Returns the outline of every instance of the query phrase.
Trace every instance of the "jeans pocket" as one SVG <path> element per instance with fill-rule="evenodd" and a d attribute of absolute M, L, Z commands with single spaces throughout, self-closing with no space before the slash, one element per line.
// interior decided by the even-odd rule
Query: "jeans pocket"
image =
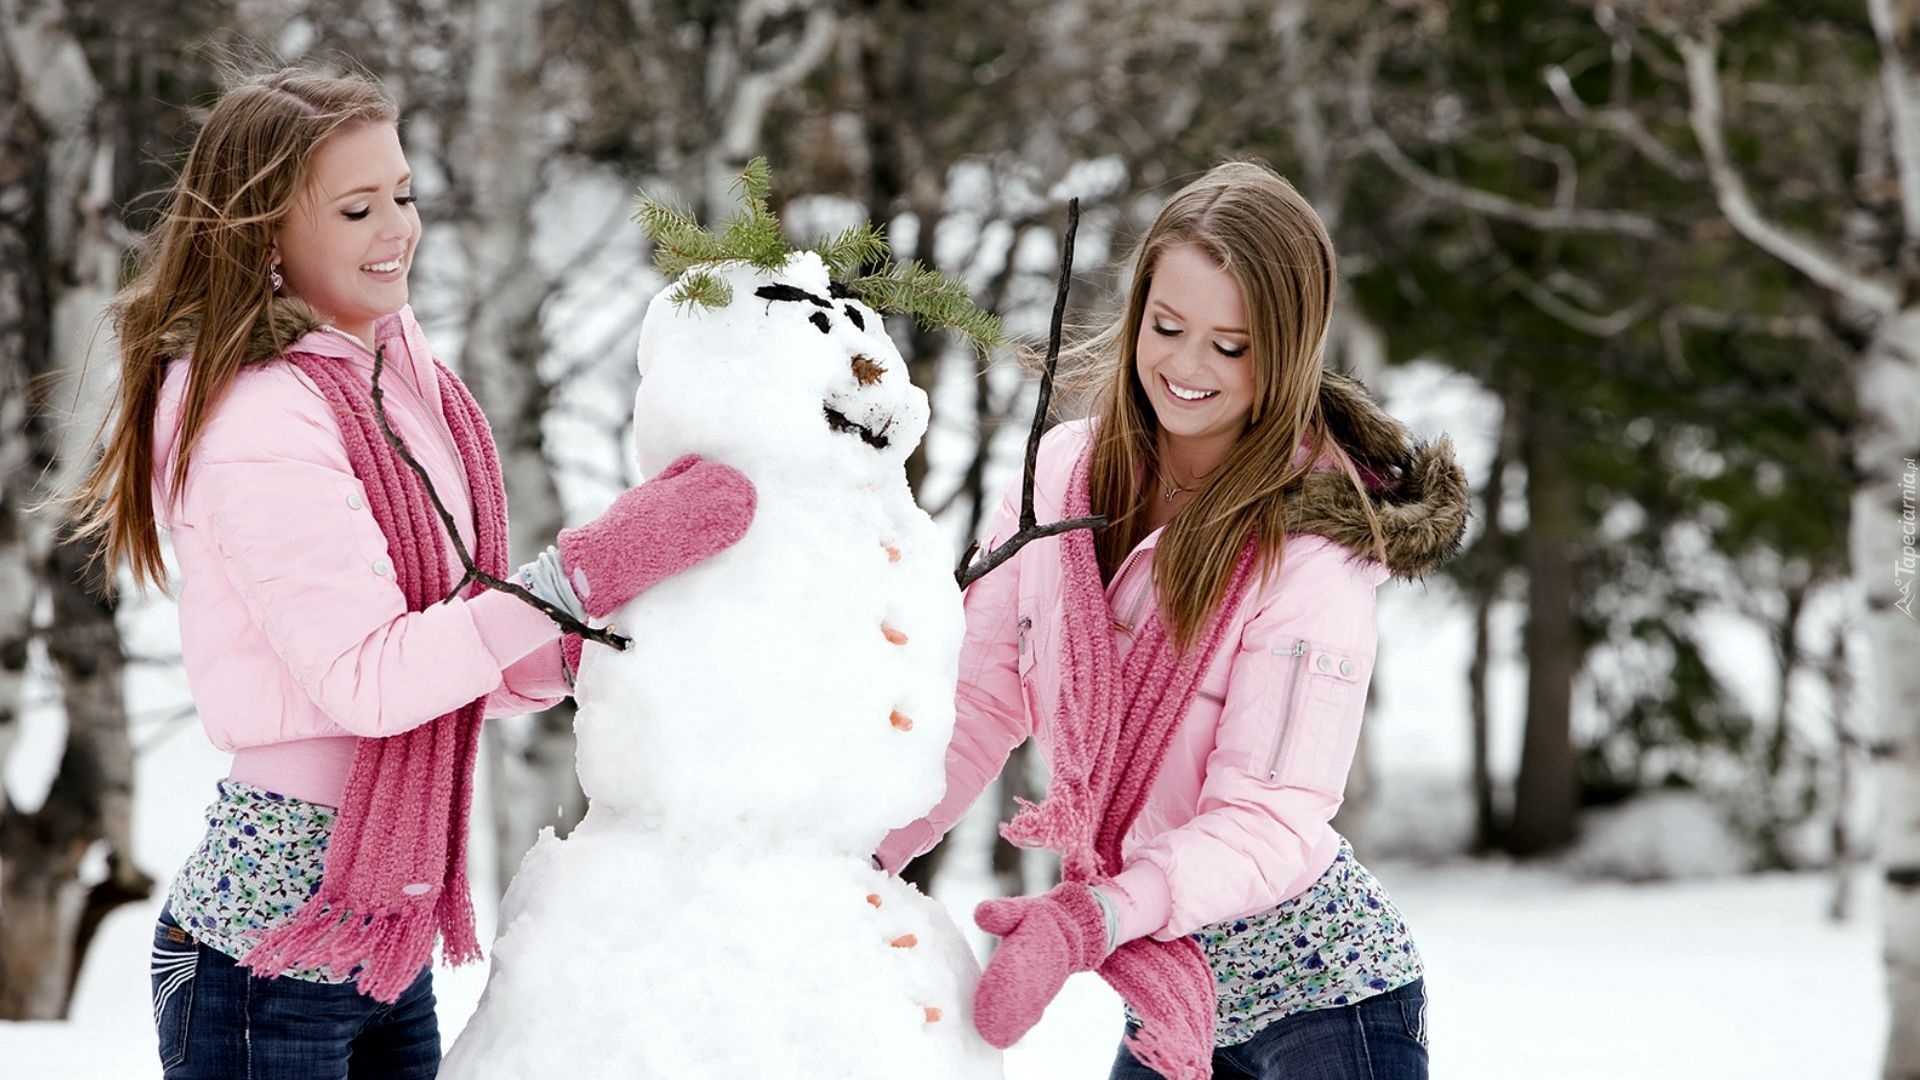
<path fill-rule="evenodd" d="M 1407 1034 L 1414 1039 L 1424 1048 L 1428 1047 L 1427 1016 L 1428 1001 L 1422 980 L 1411 984 L 1397 1002 Z"/>
<path fill-rule="evenodd" d="M 195 939 L 178 925 L 164 909 L 155 927 L 150 966 L 153 1011 L 162 1069 L 172 1068 L 185 1060 L 195 980 L 199 957 L 199 946 Z"/>

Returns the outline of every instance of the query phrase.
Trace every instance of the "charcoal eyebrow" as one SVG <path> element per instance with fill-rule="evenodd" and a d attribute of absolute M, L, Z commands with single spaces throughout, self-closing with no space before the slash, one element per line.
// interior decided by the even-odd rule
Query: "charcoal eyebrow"
<path fill-rule="evenodd" d="M 832 308 L 832 303 L 804 289 L 789 285 L 776 283 L 763 286 L 754 291 L 756 296 L 771 301 L 807 302 L 821 308 Z"/>

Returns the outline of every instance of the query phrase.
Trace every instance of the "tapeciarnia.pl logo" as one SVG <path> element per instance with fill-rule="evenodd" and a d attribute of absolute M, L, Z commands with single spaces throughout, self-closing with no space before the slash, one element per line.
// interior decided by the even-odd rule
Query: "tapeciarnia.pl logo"
<path fill-rule="evenodd" d="M 1911 618 L 1915 618 L 1916 532 L 1920 531 L 1916 522 L 1916 485 L 1920 480 L 1920 464 L 1913 458 L 1904 459 L 1905 468 L 1901 477 L 1902 499 L 1901 528 L 1902 539 L 1900 556 L 1895 567 L 1896 587 L 1899 597 L 1895 605 Z"/>

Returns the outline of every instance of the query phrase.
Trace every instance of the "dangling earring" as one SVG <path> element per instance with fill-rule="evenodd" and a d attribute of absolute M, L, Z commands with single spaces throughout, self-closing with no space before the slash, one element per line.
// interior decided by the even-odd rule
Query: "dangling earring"
<path fill-rule="evenodd" d="M 278 295 L 282 293 L 284 283 L 283 278 L 278 269 L 278 263 L 270 265 L 269 280 L 273 294 Z"/>

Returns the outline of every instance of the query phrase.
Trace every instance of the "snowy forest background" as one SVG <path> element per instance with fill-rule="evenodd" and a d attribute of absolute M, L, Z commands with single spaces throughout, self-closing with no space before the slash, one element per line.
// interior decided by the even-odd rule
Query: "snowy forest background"
<path fill-rule="evenodd" d="M 959 274 L 1019 334 L 1045 330 L 1067 197 L 1083 201 L 1072 317 L 1085 324 L 1112 309 L 1118 259 L 1173 188 L 1223 157 L 1260 157 L 1296 181 L 1334 233 L 1345 281 L 1329 364 L 1361 374 L 1418 432 L 1454 436 L 1477 494 L 1468 550 L 1442 577 L 1383 589 L 1381 654 L 1364 751 L 1340 824 L 1403 907 L 1428 958 L 1436 1077 L 1920 1077 L 1920 624 L 1913 616 L 1913 512 L 1920 443 L 1920 5 L 1910 0 L 1002 0 L 983 5 L 904 0 L 176 0 L 0 0 L 0 1058 L 23 1075 L 153 1075 L 144 936 L 226 763 L 197 730 L 165 597 L 98 598 L 79 586 L 84 554 L 28 506 L 70 481 L 85 456 L 113 365 L 100 317 L 229 56 L 346 56 L 379 74 L 399 99 L 426 230 L 413 277 L 415 306 L 440 356 L 461 371 L 492 420 L 505 463 L 517 559 L 633 482 L 624 453 L 638 321 L 659 281 L 630 208 L 636 190 L 676 191 L 702 215 L 728 207 L 727 180 L 757 153 L 774 163 L 776 208 L 801 238 L 866 219 L 886 228 L 895 252 Z M 1033 397 L 1020 364 L 902 324 L 893 333 L 937 411 L 910 475 L 921 502 L 962 545 L 1016 466 Z M 578 820 L 569 710 L 489 726 L 476 854 L 482 919 L 539 828 Z M 966 923 L 975 898 L 1043 886 L 1051 867 L 994 844 L 990 817 L 1041 781 L 1019 762 L 973 820 L 909 872 Z M 1121 1026 L 1115 1000 L 1083 976 L 1008 1060 L 1009 1077 L 1103 1077 Z M 485 978 L 463 970 L 440 979 L 444 1036 L 452 1041 Z"/>

